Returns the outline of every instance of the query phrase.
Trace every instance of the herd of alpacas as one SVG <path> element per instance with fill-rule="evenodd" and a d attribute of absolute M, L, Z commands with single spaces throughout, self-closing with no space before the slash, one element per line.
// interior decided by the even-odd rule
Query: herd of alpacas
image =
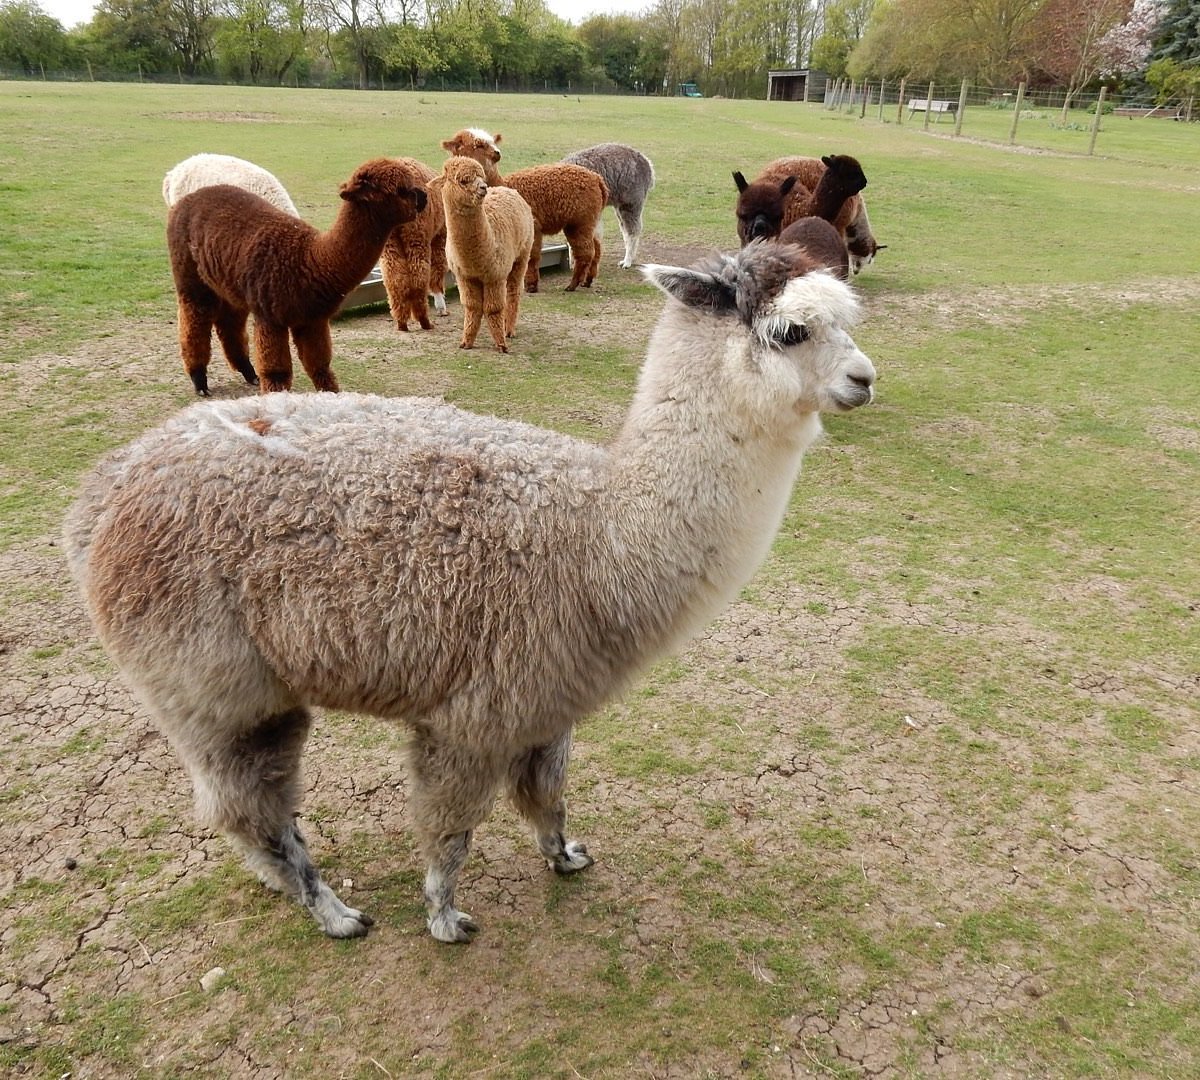
<path fill-rule="evenodd" d="M 283 394 L 292 384 L 288 337 L 317 390 L 339 390 L 330 365 L 330 317 L 380 256 L 396 327 L 444 314 L 447 265 L 464 304 L 463 348 L 485 322 L 499 350 L 514 333 L 521 290 L 536 290 L 541 237 L 562 230 L 574 254 L 570 290 L 596 279 L 601 209 L 615 206 L 626 246 L 622 267 L 634 265 L 654 169 L 639 151 L 611 142 L 501 178 L 499 136 L 467 128 L 442 144 L 450 154 L 439 174 L 411 158 L 368 160 L 342 186 L 338 220 L 324 233 L 302 221 L 282 185 L 258 166 L 218 155 L 197 155 L 168 172 L 163 187 L 184 365 L 198 394 L 208 397 L 207 368 L 214 328 L 231 367 L 263 393 L 195 404 L 106 458 L 86 477 L 63 526 L 66 555 L 99 638 L 188 771 L 201 821 L 226 834 L 265 884 L 299 901 L 330 937 L 363 936 L 373 920 L 337 897 L 313 863 L 298 824 L 301 757 L 317 706 L 400 720 L 408 728 L 409 803 L 424 862 L 428 931 L 441 942 L 470 941 L 479 925 L 457 906 L 456 886 L 473 834 L 503 791 L 530 825 L 539 852 L 554 871 L 570 875 L 593 864 L 585 844 L 568 838 L 564 794 L 573 728 L 650 664 L 684 645 L 736 597 L 766 555 L 823 412 L 847 412 L 873 401 L 876 370 L 849 335 L 860 307 L 847 278 L 877 251 L 861 193 L 867 179 L 853 157 L 782 158 L 749 184 L 736 172 L 738 249 L 687 267 L 643 265 L 640 272 L 666 296 L 622 428 L 604 445 L 435 401 L 344 393 Z M 250 354 L 245 327 L 253 314 L 255 351 Z"/>

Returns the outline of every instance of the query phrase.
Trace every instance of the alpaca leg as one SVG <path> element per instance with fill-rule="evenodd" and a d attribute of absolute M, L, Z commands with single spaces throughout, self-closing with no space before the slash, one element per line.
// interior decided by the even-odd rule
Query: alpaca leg
<path fill-rule="evenodd" d="M 458 877 L 467 857 L 473 831 L 486 817 L 494 803 L 497 781 L 491 764 L 460 748 L 444 744 L 431 737 L 415 736 L 410 751 L 411 796 L 416 832 L 427 866 L 424 889 L 428 928 L 435 939 L 446 942 L 469 942 L 480 927 L 470 916 L 455 907 L 455 896 Z"/>
<path fill-rule="evenodd" d="M 483 285 L 479 279 L 469 278 L 459 281 L 460 297 L 464 307 L 464 327 L 460 348 L 469 349 L 473 347 L 482 320 L 484 299 Z"/>
<path fill-rule="evenodd" d="M 554 743 L 527 751 L 512 764 L 508 778 L 509 795 L 515 807 L 531 824 L 541 853 L 552 869 L 561 874 L 570 874 L 586 868 L 594 862 L 582 843 L 565 839 L 566 805 L 563 797 L 572 739 L 570 731 Z"/>
<path fill-rule="evenodd" d="M 505 284 L 505 331 L 506 337 L 514 336 L 518 319 L 522 285 L 525 264 L 523 259 L 517 259 L 510 271 Z"/>
<path fill-rule="evenodd" d="M 539 288 L 540 272 L 540 259 L 542 247 L 542 232 L 535 226 L 534 236 L 530 246 L 528 260 L 525 267 L 525 275 L 524 279 L 526 291 L 530 293 L 537 293 Z"/>
<path fill-rule="evenodd" d="M 585 232 L 577 227 L 572 227 L 564 231 L 572 256 L 572 274 L 570 283 L 564 291 L 574 291 L 583 283 L 589 269 L 593 257 L 594 241 L 590 231 Z"/>
<path fill-rule="evenodd" d="M 289 348 L 287 328 L 266 322 L 256 316 L 254 323 L 255 366 L 259 377 L 260 391 L 264 393 L 290 390 L 292 383 L 292 362 Z"/>
<path fill-rule="evenodd" d="M 430 265 L 428 291 L 433 300 L 434 311 L 440 317 L 447 317 L 448 313 L 445 296 L 447 265 L 445 248 L 446 234 L 444 229 L 435 234 L 431 242 L 430 255 Z"/>
<path fill-rule="evenodd" d="M 407 332 L 410 309 L 408 277 L 403 254 L 398 242 L 394 237 L 395 230 L 386 241 L 380 257 L 380 270 L 390 311 L 394 324 L 399 331 Z"/>
<path fill-rule="evenodd" d="M 330 327 L 327 320 L 292 328 L 292 335 L 301 364 L 317 391 L 338 392 L 339 386 L 336 378 L 331 369 L 332 343 Z"/>
<path fill-rule="evenodd" d="M 587 268 L 583 282 L 584 287 L 591 287 L 599 271 L 602 253 L 602 233 L 598 227 L 592 237 L 592 258 Z M 588 247 L 585 241 L 584 248 Z"/>
<path fill-rule="evenodd" d="M 223 303 L 217 311 L 216 326 L 217 335 L 230 367 L 241 375 L 249 385 L 258 386 L 258 379 L 250 360 L 247 330 L 248 312 L 240 311 Z"/>
<path fill-rule="evenodd" d="M 621 229 L 624 242 L 625 254 L 619 265 L 624 268 L 631 268 L 635 263 L 643 227 L 641 208 L 632 206 L 620 206 L 615 208 Z"/>
<path fill-rule="evenodd" d="M 496 347 L 502 352 L 508 352 L 506 340 L 506 307 L 507 279 L 505 282 L 489 281 L 484 284 L 483 293 L 483 314 Z"/>
<path fill-rule="evenodd" d="M 304 707 L 293 707 L 273 715 L 245 731 L 223 734 L 193 730 L 185 737 L 172 740 L 193 779 L 198 812 L 205 823 L 228 835 L 249 866 L 267 886 L 293 898 L 305 907 L 328 935 L 335 938 L 364 936 L 372 922 L 369 916 L 344 904 L 320 877 L 294 819 L 299 800 L 300 760 L 312 719 Z"/>
<path fill-rule="evenodd" d="M 430 252 L 426 249 L 410 264 L 407 285 L 407 290 L 409 311 L 424 330 L 433 330 L 433 325 L 429 317 L 427 298 L 427 283 L 431 276 Z"/>
<path fill-rule="evenodd" d="M 178 303 L 178 326 L 181 355 L 185 369 L 197 394 L 203 397 L 210 396 L 207 377 L 207 369 L 211 356 L 211 337 L 215 313 L 209 305 L 202 306 L 180 297 Z"/>

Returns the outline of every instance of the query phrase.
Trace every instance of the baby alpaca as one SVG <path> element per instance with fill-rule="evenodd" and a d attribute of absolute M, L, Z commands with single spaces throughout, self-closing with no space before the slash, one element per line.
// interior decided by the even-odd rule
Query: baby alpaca
<path fill-rule="evenodd" d="M 184 196 L 204 187 L 220 184 L 231 184 L 260 196 L 281 210 L 295 217 L 299 217 L 298 210 L 281 182 L 267 170 L 251 162 L 230 155 L 201 153 L 183 160 L 170 169 L 164 177 L 162 188 L 163 199 L 169 208 Z"/>
<path fill-rule="evenodd" d="M 528 261 L 539 248 L 534 246 L 535 223 L 529 206 L 517 192 L 505 187 L 489 188 L 482 165 L 468 157 L 451 157 L 445 161 L 442 178 L 432 186 L 441 192 L 447 231 L 446 256 L 456 280 L 465 311 L 461 348 L 472 348 L 482 319 L 486 319 L 493 341 L 501 352 L 508 352 L 506 339 L 514 334 L 517 322 L 522 281 Z"/>
<path fill-rule="evenodd" d="M 398 330 L 407 332 L 409 319 L 416 320 L 423 330 L 433 329 L 428 312 L 428 297 L 432 294 L 435 310 L 439 316 L 448 316 L 445 299 L 446 253 L 446 227 L 442 198 L 430 196 L 425 206 L 412 221 L 402 223 L 393 229 L 384 245 L 380 260 L 381 275 L 388 299 L 390 311 Z M 416 159 L 398 158 L 400 162 L 409 168 L 429 194 L 428 184 L 438 176 L 433 169 Z"/>
<path fill-rule="evenodd" d="M 736 597 L 766 555 L 787 507 L 805 450 L 821 432 L 820 412 L 852 410 L 872 400 L 875 370 L 847 333 L 858 306 L 848 285 L 819 271 L 794 246 L 758 242 L 693 269 L 649 265 L 644 272 L 667 295 L 624 426 L 609 445 L 599 445 L 509 419 L 480 416 L 431 399 L 388 399 L 354 394 L 268 395 L 194 405 L 101 462 L 86 480 L 64 526 L 64 548 L 99 638 L 185 764 L 203 821 L 229 835 L 264 882 L 301 902 L 330 937 L 363 936 L 372 920 L 336 897 L 313 863 L 297 823 L 300 762 L 315 706 L 368 713 L 407 724 L 411 811 L 426 864 L 424 891 L 429 931 L 440 941 L 469 941 L 479 927 L 456 903 L 456 885 L 472 836 L 504 789 L 530 825 L 540 855 L 559 874 L 575 873 L 593 862 L 584 845 L 567 837 L 564 793 L 573 726 L 623 689 L 645 666 L 679 648 Z"/>
<path fill-rule="evenodd" d="M 608 188 L 608 204 L 615 209 L 625 245 L 625 254 L 619 265 L 627 269 L 634 264 L 643 228 L 643 210 L 646 198 L 655 183 L 653 165 L 645 155 L 630 146 L 611 142 L 599 144 L 567 154 L 562 160 L 591 169 L 603 178 Z"/>
<path fill-rule="evenodd" d="M 540 258 L 543 236 L 563 232 L 571 251 L 572 279 L 565 291 L 575 291 L 579 285 L 590 287 L 598 272 L 602 253 L 601 238 L 601 215 L 609 196 L 607 185 L 601 176 L 589 169 L 566 162 L 534 166 L 502 177 L 495 166 L 501 157 L 498 147 L 502 135 L 491 136 L 479 129 L 465 129 L 441 144 L 451 155 L 473 158 L 483 165 L 488 185 L 511 187 L 520 193 L 532 210 L 535 227 L 534 244 L 525 275 L 525 288 L 532 293 L 538 292 L 540 276 Z"/>
<path fill-rule="evenodd" d="M 180 343 L 184 366 L 198 395 L 209 396 L 207 373 L 214 326 L 229 365 L 264 392 L 291 389 L 292 363 L 288 341 L 289 330 L 302 366 L 318 390 L 338 391 L 338 383 L 330 368 L 332 347 L 329 322 L 345 298 L 373 267 L 392 228 L 415 217 L 425 205 L 427 196 L 417 176 L 401 162 L 382 158 L 363 163 L 340 189 L 341 205 L 335 224 L 325 233 L 283 212 L 261 198 L 232 185 L 207 186 L 182 198 L 168 213 L 167 242 L 178 300 Z M 246 329 L 249 314 L 254 314 L 255 366 L 250 365 Z"/>

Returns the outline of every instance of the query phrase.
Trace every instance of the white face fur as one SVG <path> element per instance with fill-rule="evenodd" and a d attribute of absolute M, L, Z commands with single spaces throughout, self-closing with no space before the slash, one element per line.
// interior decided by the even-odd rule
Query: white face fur
<path fill-rule="evenodd" d="M 848 286 L 828 273 L 817 271 L 790 279 L 762 313 L 754 317 L 752 329 L 759 342 L 771 349 L 795 354 L 803 377 L 805 404 L 816 411 L 846 411 L 870 403 L 874 397 L 875 368 L 869 358 L 859 350 L 846 328 L 857 321 L 858 304 Z"/>

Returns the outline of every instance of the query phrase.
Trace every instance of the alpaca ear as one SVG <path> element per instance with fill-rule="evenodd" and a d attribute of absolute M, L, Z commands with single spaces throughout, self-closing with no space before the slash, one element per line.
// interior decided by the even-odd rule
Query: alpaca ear
<path fill-rule="evenodd" d="M 366 177 L 356 175 L 341 185 L 339 192 L 341 199 L 350 201 L 363 198 L 374 188 L 374 184 Z"/>
<path fill-rule="evenodd" d="M 734 171 L 732 174 L 736 187 L 739 192 L 744 192 L 748 186 L 744 176 L 740 171 Z"/>
<path fill-rule="evenodd" d="M 782 196 L 786 196 L 797 183 L 797 177 L 793 175 L 785 178 L 780 185 L 779 194 Z"/>
<path fill-rule="evenodd" d="M 710 273 L 691 269 L 650 264 L 640 267 L 646 279 L 667 294 L 689 307 L 717 312 L 734 309 L 736 305 L 736 296 L 733 288 Z"/>
<path fill-rule="evenodd" d="M 459 147 L 457 140 L 452 139 L 450 140 L 443 140 L 441 144 L 442 148 L 450 154 L 452 155 L 456 153 Z"/>
<path fill-rule="evenodd" d="M 498 146 L 502 140 L 502 135 L 499 133 L 495 133 L 493 136 L 493 143 Z"/>
<path fill-rule="evenodd" d="M 835 161 L 833 157 L 829 156 L 822 156 L 821 160 L 824 165 L 828 168 L 833 167 Z"/>
<path fill-rule="evenodd" d="M 417 213 L 421 213 L 425 209 L 428 202 L 428 196 L 425 190 L 419 187 L 411 189 L 414 194 L 414 200 Z"/>

